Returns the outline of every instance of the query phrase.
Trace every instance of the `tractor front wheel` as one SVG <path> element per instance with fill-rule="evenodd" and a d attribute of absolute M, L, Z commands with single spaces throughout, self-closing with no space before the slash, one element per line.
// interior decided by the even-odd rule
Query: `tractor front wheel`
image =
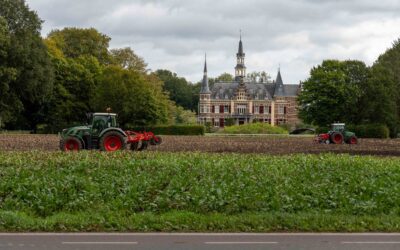
<path fill-rule="evenodd" d="M 343 136 L 342 134 L 337 132 L 333 132 L 330 136 L 330 140 L 335 144 L 342 144 L 343 142 Z"/>
<path fill-rule="evenodd" d="M 60 143 L 60 149 L 63 151 L 78 151 L 82 149 L 82 144 L 80 140 L 78 138 L 74 137 L 68 137 L 66 138 L 61 140 Z"/>
<path fill-rule="evenodd" d="M 101 137 L 100 142 L 100 149 L 103 151 L 113 151 L 122 150 L 126 148 L 126 141 L 123 135 L 120 133 L 113 131 L 111 131 L 106 133 Z"/>

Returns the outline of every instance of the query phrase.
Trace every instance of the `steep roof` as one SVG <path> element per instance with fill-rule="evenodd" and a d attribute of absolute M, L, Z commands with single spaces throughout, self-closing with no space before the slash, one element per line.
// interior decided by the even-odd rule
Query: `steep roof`
<path fill-rule="evenodd" d="M 277 79 L 276 77 L 275 85 L 274 96 L 284 96 L 284 86 L 280 71 L 281 70 L 278 70 Z"/>
<path fill-rule="evenodd" d="M 243 44 L 241 39 L 240 38 L 239 44 L 238 55 L 241 55 L 239 56 L 244 55 L 243 50 Z"/>
<path fill-rule="evenodd" d="M 298 95 L 300 85 L 295 85 L 283 84 L 282 77 L 280 71 L 279 71 L 275 82 L 269 83 L 260 83 L 249 81 L 244 80 L 244 84 L 247 94 L 254 100 L 266 100 L 271 99 L 276 96 L 289 96 L 293 97 Z M 230 99 L 234 97 L 236 90 L 240 85 L 239 81 L 234 81 L 232 82 L 219 82 L 215 83 L 211 91 L 211 99 Z"/>

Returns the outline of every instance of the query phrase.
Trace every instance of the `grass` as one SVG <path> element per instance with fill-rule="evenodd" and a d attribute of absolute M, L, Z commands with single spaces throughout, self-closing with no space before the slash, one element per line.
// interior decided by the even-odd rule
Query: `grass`
<path fill-rule="evenodd" d="M 400 159 L 327 154 L 321 155 L 267 156 L 257 155 L 189 153 L 142 153 L 120 152 L 115 153 L 87 152 L 68 154 L 57 152 L 0 152 L 0 231 L 258 231 L 400 231 Z"/>
<path fill-rule="evenodd" d="M 248 124 L 229 126 L 226 127 L 218 133 L 231 134 L 288 134 L 288 131 L 281 127 L 275 126 L 271 126 L 270 124 L 266 123 L 248 123 Z"/>

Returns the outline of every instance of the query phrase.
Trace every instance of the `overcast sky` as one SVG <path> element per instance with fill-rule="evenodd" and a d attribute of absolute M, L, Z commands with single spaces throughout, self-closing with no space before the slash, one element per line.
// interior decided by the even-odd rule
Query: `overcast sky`
<path fill-rule="evenodd" d="M 193 82 L 201 80 L 205 51 L 207 55 L 209 76 L 214 77 L 224 72 L 234 74 L 235 58 L 238 47 L 239 30 L 242 29 L 242 39 L 246 56 L 245 62 L 248 72 L 264 70 L 275 78 L 280 63 L 284 84 L 297 84 L 308 77 L 311 67 L 321 63 L 323 59 L 354 59 L 363 60 L 370 66 L 382 52 L 391 46 L 393 41 L 400 37 L 400 0 L 244 0 L 198 0 L 194 1 L 184 0 L 27 0 L 28 5 L 44 20 L 42 33 L 44 37 L 53 29 L 60 29 L 64 27 L 79 27 L 84 28 L 93 27 L 112 38 L 111 48 L 130 47 L 147 62 L 151 70 L 168 69 Z"/>

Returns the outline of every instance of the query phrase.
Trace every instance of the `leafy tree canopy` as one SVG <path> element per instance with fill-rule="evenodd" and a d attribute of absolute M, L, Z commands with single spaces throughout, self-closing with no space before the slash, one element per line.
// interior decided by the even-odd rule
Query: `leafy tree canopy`
<path fill-rule="evenodd" d="M 359 61 L 350 61 L 324 60 L 322 64 L 312 69 L 310 76 L 303 84 L 303 89 L 298 98 L 300 109 L 300 115 L 303 120 L 308 123 L 312 123 L 319 126 L 326 126 L 333 122 L 338 121 L 350 123 L 355 123 L 359 118 L 355 116 L 357 112 L 357 107 L 363 94 L 362 86 L 367 80 L 368 74 L 368 70 L 364 63 Z"/>
<path fill-rule="evenodd" d="M 32 129 L 38 123 L 44 119 L 43 105 L 52 93 L 53 81 L 52 66 L 45 46 L 40 35 L 41 21 L 35 12 L 30 10 L 23 0 L 0 0 L 0 15 L 3 19 L 2 30 L 4 35 L 4 20 L 9 34 L 5 41 L 9 40 L 2 49 L 7 56 L 6 67 L 13 70 L 13 77 L 9 78 L 8 93 L 13 99 L 12 105 L 17 105 L 13 112 L 13 119 L 7 122 L 5 127 L 10 127 L 18 129 Z"/>
<path fill-rule="evenodd" d="M 167 70 L 157 70 L 155 73 L 164 84 L 163 86 L 164 90 L 169 93 L 170 99 L 174 101 L 178 105 L 186 109 L 193 111 L 197 109 L 198 98 L 198 94 L 197 90 L 193 84 L 187 81 L 182 77 L 178 77 L 177 74 Z"/>
<path fill-rule="evenodd" d="M 111 61 L 110 55 L 108 49 L 111 38 L 99 32 L 93 28 L 86 29 L 78 28 L 65 28 L 61 30 L 54 30 L 48 35 L 48 39 L 52 40 L 57 46 L 61 50 L 65 57 L 72 58 L 77 58 L 81 56 L 92 56 L 96 58 L 102 64 L 107 64 Z"/>
<path fill-rule="evenodd" d="M 126 48 L 118 49 L 113 49 L 109 52 L 111 52 L 112 62 L 113 63 L 120 66 L 125 69 L 134 70 L 141 72 L 146 72 L 147 65 L 142 58 L 135 54 L 133 50 L 131 48 L 127 47 Z"/>

